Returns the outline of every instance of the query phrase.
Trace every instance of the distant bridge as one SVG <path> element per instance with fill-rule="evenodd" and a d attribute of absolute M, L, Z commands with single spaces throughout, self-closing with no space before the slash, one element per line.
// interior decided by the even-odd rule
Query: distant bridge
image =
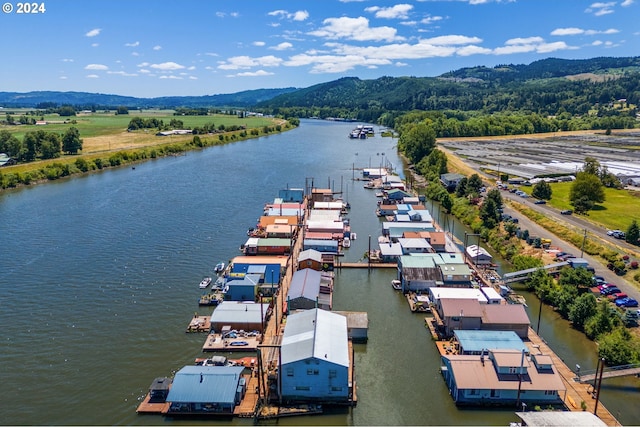
<path fill-rule="evenodd" d="M 507 284 L 524 280 L 532 273 L 538 270 L 542 269 L 546 270 L 550 275 L 557 272 L 564 267 L 570 265 L 570 263 L 566 261 L 562 262 L 550 264 L 540 267 L 531 268 L 514 272 L 506 273 L 501 277 L 506 285 Z"/>
<path fill-rule="evenodd" d="M 640 364 L 632 364 L 630 365 L 622 365 L 604 368 L 602 374 L 602 379 L 635 375 L 638 376 L 640 375 Z M 579 382 L 584 383 L 592 383 L 595 379 L 598 373 L 594 370 L 592 371 L 588 371 L 583 373 L 579 373 L 577 378 Z"/>

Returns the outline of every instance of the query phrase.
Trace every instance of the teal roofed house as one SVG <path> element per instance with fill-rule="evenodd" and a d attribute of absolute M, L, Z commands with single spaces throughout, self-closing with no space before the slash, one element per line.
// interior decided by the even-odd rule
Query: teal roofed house
<path fill-rule="evenodd" d="M 197 366 L 185 366 L 176 373 L 173 382 L 166 399 L 170 404 L 167 414 L 178 415 L 211 414 L 232 415 L 236 405 L 240 403 L 246 391 L 246 379 L 242 376 L 243 366 L 228 367 L 210 366 Z"/>

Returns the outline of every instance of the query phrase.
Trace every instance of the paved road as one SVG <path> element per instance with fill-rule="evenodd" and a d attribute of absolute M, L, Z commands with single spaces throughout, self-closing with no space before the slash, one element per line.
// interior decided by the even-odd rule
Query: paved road
<path fill-rule="evenodd" d="M 640 301 L 640 290 L 631 283 L 618 276 L 604 265 L 604 260 L 581 252 L 581 249 L 553 234 L 515 210 L 505 206 L 505 213 L 518 218 L 521 229 L 528 229 L 531 235 L 535 235 L 552 239 L 551 246 L 565 252 L 571 253 L 578 257 L 583 256 L 596 271 L 596 275 L 602 276 L 610 283 L 616 284 L 621 290 L 630 296 Z M 535 205 L 531 198 L 524 199 L 514 194 L 502 191 L 503 199 L 510 199 L 542 212 L 548 217 L 561 221 L 579 228 L 587 229 L 587 239 L 592 238 L 599 238 L 605 241 L 609 239 L 613 240 L 613 243 L 620 245 L 620 243 L 628 244 L 606 235 L 606 230 L 592 224 L 576 216 L 570 215 L 561 215 L 558 210 L 546 205 Z"/>

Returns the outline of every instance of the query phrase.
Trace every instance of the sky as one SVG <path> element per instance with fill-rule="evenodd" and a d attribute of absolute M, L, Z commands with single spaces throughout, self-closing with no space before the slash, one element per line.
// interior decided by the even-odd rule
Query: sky
<path fill-rule="evenodd" d="M 148 98 L 166 96 L 195 96 L 233 93 L 251 89 L 292 87 L 303 88 L 345 77 L 375 79 L 384 76 L 434 77 L 463 67 L 526 64 L 546 58 L 584 59 L 603 56 L 640 56 L 640 0 L 593 1 L 589 0 L 425 0 L 409 1 L 353 0 L 47 0 L 33 3 L 4 2 L 0 16 L 1 61 L 0 72 L 0 92 L 24 92 L 45 90 L 91 92 Z"/>

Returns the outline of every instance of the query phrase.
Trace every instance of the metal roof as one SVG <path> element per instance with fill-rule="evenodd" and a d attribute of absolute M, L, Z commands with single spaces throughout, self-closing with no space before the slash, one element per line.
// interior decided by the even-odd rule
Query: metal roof
<path fill-rule="evenodd" d="M 194 403 L 218 403 L 235 404 L 235 395 L 244 367 L 193 366 L 185 366 L 176 373 L 170 390 L 166 400 L 173 403 L 177 402 Z"/>
<path fill-rule="evenodd" d="M 302 297 L 315 301 L 320 292 L 321 272 L 308 268 L 307 268 L 294 272 L 290 285 L 289 291 L 287 295 L 288 300 Z"/>
<path fill-rule="evenodd" d="M 552 427 L 557 426 L 594 427 L 605 427 L 607 424 L 591 412 L 581 411 L 548 411 L 543 411 L 517 412 L 515 414 L 528 426 L 545 426 Z"/>
<path fill-rule="evenodd" d="M 468 330 L 454 330 L 454 335 L 462 348 L 466 352 L 480 352 L 483 350 L 505 350 L 505 349 L 528 352 L 529 350 L 518 335 L 513 331 Z"/>
<path fill-rule="evenodd" d="M 253 302 L 223 301 L 216 307 L 211 316 L 211 323 L 223 323 L 227 322 L 231 324 L 240 322 L 245 323 L 260 324 L 262 321 L 262 316 L 267 312 L 268 304 L 262 304 L 264 306 L 261 308 L 261 304 Z"/>
<path fill-rule="evenodd" d="M 294 313 L 288 316 L 281 347 L 282 365 L 310 358 L 314 358 L 349 367 L 349 359 L 347 325 L 347 320 L 345 316 L 320 309 L 312 309 Z"/>

